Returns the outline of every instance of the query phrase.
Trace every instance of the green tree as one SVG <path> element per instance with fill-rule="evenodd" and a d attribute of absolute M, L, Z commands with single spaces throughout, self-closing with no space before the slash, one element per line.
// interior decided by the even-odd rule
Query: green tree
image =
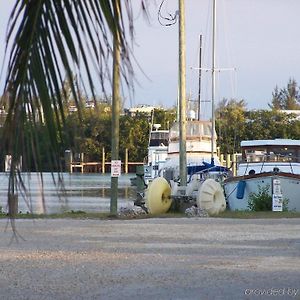
<path fill-rule="evenodd" d="M 142 162 L 147 153 L 147 149 L 149 136 L 149 124 L 147 115 L 142 113 L 138 113 L 135 117 L 126 116 L 122 116 L 120 120 L 120 151 L 121 157 L 125 157 L 125 149 L 128 149 L 129 155 L 129 161 L 137 161 Z"/>
<path fill-rule="evenodd" d="M 244 100 L 240 100 L 230 99 L 232 100 L 223 99 L 219 104 L 216 110 L 216 129 L 218 137 L 218 146 L 220 147 L 221 153 L 230 153 L 239 152 L 240 142 L 245 136 L 245 120 L 246 104 Z"/>
<path fill-rule="evenodd" d="M 247 121 L 245 126 L 246 136 L 248 140 L 255 139 L 265 139 L 286 138 L 290 138 L 290 121 L 291 116 L 282 112 L 274 110 L 260 110 L 254 111 L 248 111 L 246 114 Z"/>
<path fill-rule="evenodd" d="M 295 79 L 289 79 L 289 81 L 286 87 L 279 90 L 278 86 L 276 86 L 272 94 L 272 101 L 269 105 L 272 109 L 279 110 L 295 110 L 300 109 L 300 93 L 298 85 Z"/>
<path fill-rule="evenodd" d="M 161 109 L 155 109 L 153 112 L 153 123 L 156 124 L 161 124 L 161 129 L 163 129 L 168 130 L 176 120 L 176 109 L 174 108 L 172 109 L 167 110 Z"/>

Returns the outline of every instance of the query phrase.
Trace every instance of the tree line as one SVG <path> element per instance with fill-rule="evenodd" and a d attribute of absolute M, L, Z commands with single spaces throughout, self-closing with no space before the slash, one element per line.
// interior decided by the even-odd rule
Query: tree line
<path fill-rule="evenodd" d="M 80 113 L 75 112 L 69 113 L 70 101 L 63 103 L 66 117 L 61 130 L 57 130 L 62 165 L 52 164 L 55 160 L 51 151 L 51 140 L 47 129 L 43 122 L 36 122 L 35 127 L 35 139 L 38 145 L 39 153 L 39 159 L 34 163 L 32 144 L 28 146 L 28 151 L 24 153 L 25 157 L 23 165 L 24 170 L 35 171 L 39 169 L 47 171 L 63 169 L 64 152 L 68 149 L 75 153 L 84 153 L 85 161 L 101 161 L 103 148 L 105 149 L 107 162 L 111 159 L 111 103 L 98 98 L 97 105 L 93 108 L 85 108 L 86 98 L 81 98 Z M 283 138 L 300 139 L 300 122 L 295 114 L 283 112 L 284 109 L 291 109 L 291 94 L 295 95 L 294 102 L 299 104 L 298 87 L 294 80 L 290 80 L 287 87 L 280 90 L 282 104 L 278 107 L 278 88 L 276 87 L 273 93 L 273 97 L 268 110 L 248 110 L 245 100 L 224 99 L 216 106 L 216 130 L 218 138 L 217 144 L 222 154 L 239 152 L 241 140 Z M 176 120 L 176 108 L 169 109 L 155 109 L 152 116 L 139 112 L 132 116 L 123 113 L 120 117 L 120 159 L 124 160 L 126 148 L 128 149 L 129 161 L 136 162 L 142 162 L 146 156 L 151 122 L 161 124 L 161 129 L 169 129 Z M 23 137 L 24 141 L 30 140 L 32 123 L 28 122 Z M 292 83 L 295 93 L 288 92 Z"/>

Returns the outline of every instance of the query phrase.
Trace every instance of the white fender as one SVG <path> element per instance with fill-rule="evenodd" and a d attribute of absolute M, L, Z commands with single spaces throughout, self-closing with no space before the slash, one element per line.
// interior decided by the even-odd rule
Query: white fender
<path fill-rule="evenodd" d="M 216 215 L 225 210 L 226 208 L 226 203 L 224 194 L 222 186 L 216 181 L 213 179 L 208 179 L 204 181 L 200 187 L 197 197 L 197 204 L 199 208 L 205 209 L 208 213 L 210 215 Z"/>
<path fill-rule="evenodd" d="M 156 177 L 151 183 L 146 191 L 146 205 L 150 214 L 159 214 L 166 213 L 169 209 L 171 205 L 172 201 L 170 195 L 171 197 L 171 188 L 168 182 L 165 178 L 161 177 Z"/>

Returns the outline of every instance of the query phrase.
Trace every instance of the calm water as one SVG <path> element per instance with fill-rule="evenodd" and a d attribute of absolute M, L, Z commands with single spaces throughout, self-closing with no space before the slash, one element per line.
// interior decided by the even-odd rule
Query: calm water
<path fill-rule="evenodd" d="M 54 184 L 50 173 L 43 173 L 44 192 L 45 198 L 46 210 L 44 211 L 42 203 L 42 186 L 38 176 L 34 172 L 29 175 L 23 173 L 23 179 L 30 190 L 29 195 L 28 203 L 19 195 L 19 211 L 26 212 L 31 210 L 35 213 L 56 213 L 74 210 L 82 210 L 88 212 L 108 212 L 110 208 L 110 174 L 83 174 L 77 173 L 73 174 L 65 173 L 63 175 L 65 193 L 58 191 Z M 124 206 L 129 204 L 133 204 L 135 197 L 135 189 L 130 184 L 130 177 L 134 177 L 134 174 L 127 174 L 119 177 L 118 202 L 118 207 Z M 8 176 L 4 173 L 0 173 L 0 205 L 5 213 L 7 210 L 7 196 Z"/>

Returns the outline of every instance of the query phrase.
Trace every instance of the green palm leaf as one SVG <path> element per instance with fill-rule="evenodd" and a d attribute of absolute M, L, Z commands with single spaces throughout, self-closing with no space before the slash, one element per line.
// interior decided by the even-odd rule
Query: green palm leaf
<path fill-rule="evenodd" d="M 85 86 L 94 97 L 95 85 L 100 85 L 105 92 L 106 81 L 111 79 L 109 64 L 111 62 L 113 34 L 118 30 L 120 34 L 121 49 L 123 62 L 122 71 L 124 77 L 129 83 L 127 76 L 133 74 L 127 40 L 127 35 L 132 36 L 132 22 L 131 5 L 129 0 L 122 1 L 124 13 L 120 21 L 116 21 L 114 15 L 114 0 L 17 0 L 9 20 L 6 51 L 9 55 L 9 59 L 5 87 L 5 95 L 8 100 L 7 115 L 1 136 L 2 145 L 0 149 L 2 157 L 6 154 L 12 155 L 8 195 L 14 195 L 26 190 L 17 167 L 21 156 L 24 161 L 23 167 L 28 170 L 33 169 L 41 171 L 40 153 L 37 132 L 37 124 L 43 123 L 49 144 L 48 151 L 48 157 L 54 170 L 61 170 L 59 155 L 60 151 L 60 143 L 62 139 L 61 128 L 65 119 L 63 104 L 67 91 L 63 90 L 65 77 L 70 83 L 70 88 L 76 103 L 79 109 L 78 91 L 73 79 L 77 69 L 81 71 L 76 78 L 87 78 Z M 142 8 L 146 5 L 141 0 Z M 126 29 L 124 24 L 129 24 Z"/>

